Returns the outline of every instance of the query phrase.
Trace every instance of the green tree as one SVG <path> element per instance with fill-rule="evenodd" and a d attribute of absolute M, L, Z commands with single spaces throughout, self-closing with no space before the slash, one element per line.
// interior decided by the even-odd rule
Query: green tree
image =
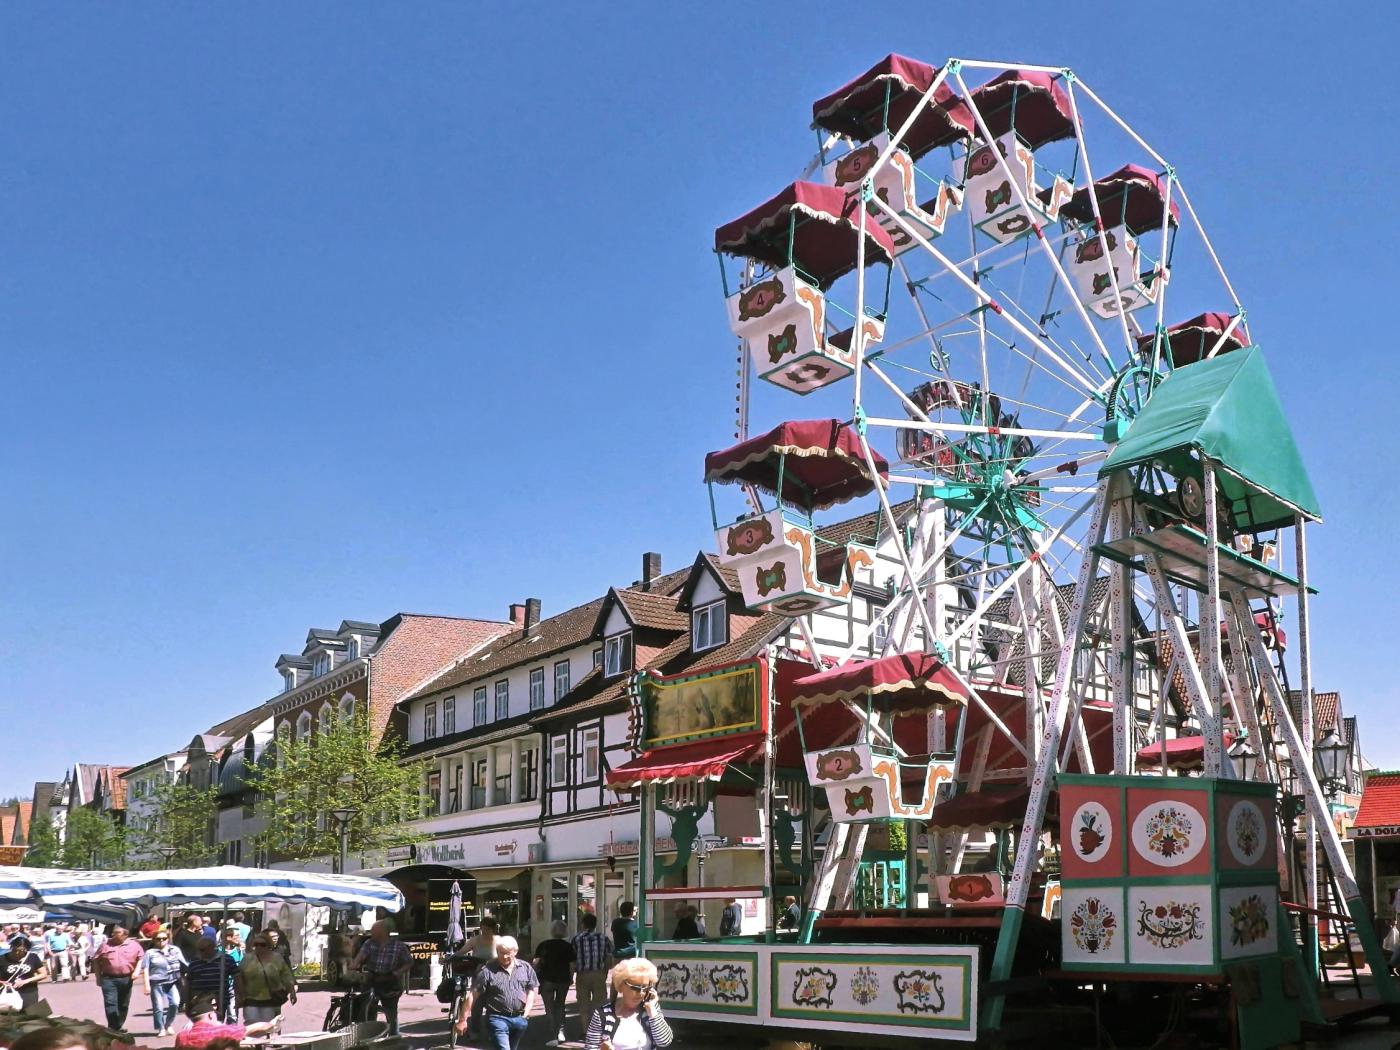
<path fill-rule="evenodd" d="M 45 815 L 33 820 L 30 826 L 28 846 L 23 859 L 23 865 L 33 867 L 59 867 L 62 859 L 63 844 L 51 819 Z"/>
<path fill-rule="evenodd" d="M 126 850 L 124 829 L 104 813 L 83 806 L 69 811 L 65 824 L 59 866 L 66 868 L 100 868 L 118 866 L 123 862 Z"/>
<path fill-rule="evenodd" d="M 353 812 L 346 835 L 349 852 L 374 851 L 407 844 L 421 837 L 407 822 L 420 814 L 421 762 L 403 762 L 403 744 L 389 737 L 375 747 L 364 712 L 358 710 L 354 716 L 338 718 L 307 740 L 296 740 L 282 733 L 275 742 L 275 759 L 259 763 L 250 778 L 260 797 L 259 810 L 267 820 L 266 829 L 257 836 L 259 845 L 285 858 L 298 860 L 339 855 L 340 830 L 330 811 L 341 809 Z"/>
<path fill-rule="evenodd" d="M 138 828 L 128 828 L 128 852 L 140 858 L 136 863 L 148 867 L 197 867 L 214 863 L 219 852 L 210 833 L 217 818 L 217 791 L 215 787 L 201 789 L 186 783 L 162 783 L 153 789 L 145 822 Z M 162 849 L 174 850 L 167 860 Z"/>

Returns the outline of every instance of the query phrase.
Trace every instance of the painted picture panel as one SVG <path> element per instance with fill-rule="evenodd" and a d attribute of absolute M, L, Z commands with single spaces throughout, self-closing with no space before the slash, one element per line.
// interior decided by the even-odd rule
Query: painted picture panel
<path fill-rule="evenodd" d="M 1275 953 L 1278 946 L 1278 892 L 1274 886 L 1224 887 L 1219 891 L 1220 907 L 1220 955 L 1222 959 L 1231 960 Z"/>
<path fill-rule="evenodd" d="M 1159 791 L 1135 789 L 1128 791 L 1129 875 L 1207 875 L 1211 872 L 1210 825 L 1203 811 L 1209 800 L 1204 792 L 1171 791 L 1165 788 Z"/>
<path fill-rule="evenodd" d="M 1223 846 L 1219 851 L 1219 866 L 1224 869 L 1263 869 L 1272 867 L 1275 855 L 1273 806 L 1268 798 L 1239 797 L 1221 794 L 1216 800 L 1217 818 L 1217 834 Z"/>
<path fill-rule="evenodd" d="M 1066 879 L 1119 877 L 1124 873 L 1123 854 L 1125 844 L 1122 826 L 1122 792 L 1119 788 L 1065 784 L 1061 789 L 1060 814 L 1061 872 Z"/>
<path fill-rule="evenodd" d="M 809 950 L 774 952 L 771 965 L 771 1005 L 773 1017 L 805 1021 L 818 1028 L 834 1021 L 860 1024 L 865 1027 L 971 1029 L 975 1015 L 975 975 L 970 958 L 931 953 L 888 954 L 853 954 Z"/>
<path fill-rule="evenodd" d="M 1196 884 L 1138 887 L 1129 888 L 1126 920 L 1129 930 L 1128 963 L 1161 966 L 1211 966 L 1214 962 L 1213 890 L 1210 884 Z"/>
<path fill-rule="evenodd" d="M 762 701 L 766 687 L 766 675 L 762 662 L 754 660 L 672 678 L 644 675 L 639 682 L 645 718 L 644 748 L 648 748 L 737 732 L 755 731 L 762 728 Z"/>
<path fill-rule="evenodd" d="M 706 1013 L 733 1013 L 757 1016 L 759 1012 L 758 953 L 682 951 L 672 953 L 660 950 L 647 953 L 658 969 L 657 996 L 665 1013 L 681 1013 L 699 1010 Z"/>
<path fill-rule="evenodd" d="M 1063 889 L 1061 902 L 1062 958 L 1065 968 L 1072 969 L 1077 963 L 1092 966 L 1121 964 L 1125 961 L 1128 931 L 1124 913 L 1125 891 L 1120 887 L 1075 887 Z"/>

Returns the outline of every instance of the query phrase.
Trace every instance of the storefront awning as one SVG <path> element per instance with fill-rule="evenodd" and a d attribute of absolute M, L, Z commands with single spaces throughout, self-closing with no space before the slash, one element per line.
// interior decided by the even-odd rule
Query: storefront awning
<path fill-rule="evenodd" d="M 684 780 L 716 780 L 722 777 L 731 764 L 748 760 L 763 743 L 763 733 L 742 733 L 645 751 L 631 761 L 606 773 L 609 787 L 620 788 L 638 787 L 650 783 L 665 783 Z"/>

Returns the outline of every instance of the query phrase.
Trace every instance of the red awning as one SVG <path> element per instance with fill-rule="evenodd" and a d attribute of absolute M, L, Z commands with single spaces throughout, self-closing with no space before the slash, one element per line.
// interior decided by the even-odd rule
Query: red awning
<path fill-rule="evenodd" d="M 1201 360 L 1212 348 L 1233 319 L 1233 315 L 1222 312 L 1208 312 L 1170 327 L 1166 331 L 1166 343 L 1172 366 L 1178 368 Z M 1223 343 L 1219 354 L 1246 347 L 1243 320 Z M 1138 338 L 1139 347 L 1145 352 L 1150 353 L 1154 335 L 1149 334 Z"/>
<path fill-rule="evenodd" d="M 927 826 L 929 831 L 946 832 L 961 832 L 988 829 L 1020 828 L 1025 816 L 1029 800 L 1029 788 L 1019 785 L 1010 787 L 992 786 L 958 795 L 936 805 Z M 1047 821 L 1054 821 L 1057 810 L 1057 798 L 1052 792 L 1047 809 Z"/>
<path fill-rule="evenodd" d="M 782 269 L 791 262 L 824 289 L 856 266 L 858 239 L 858 202 L 839 188 L 808 182 L 795 182 L 768 201 L 738 219 L 718 228 L 715 233 L 715 251 L 748 258 Z M 871 218 L 866 223 L 866 262 L 893 260 L 895 252 L 891 236 Z M 790 219 L 795 219 L 796 226 L 790 229 Z"/>
<path fill-rule="evenodd" d="M 1166 191 L 1165 181 L 1161 175 L 1135 164 L 1128 164 L 1111 174 L 1095 181 L 1093 185 L 1104 226 L 1107 230 L 1123 224 L 1134 235 L 1161 229 Z M 1061 214 L 1081 223 L 1093 224 L 1093 213 L 1088 187 L 1080 187 L 1061 209 Z M 1174 200 L 1170 207 L 1169 223 L 1175 227 L 1179 218 L 1179 207 Z"/>
<path fill-rule="evenodd" d="M 1046 143 L 1073 136 L 1074 128 L 1068 96 L 1055 75 L 1039 71 L 1008 70 L 972 92 L 971 100 L 976 106 L 993 137 L 1000 137 L 1013 128 L 1033 150 Z"/>
<path fill-rule="evenodd" d="M 1359 806 L 1352 828 L 1353 837 L 1390 838 L 1400 837 L 1400 771 L 1373 771 L 1366 776 Z"/>
<path fill-rule="evenodd" d="M 1187 771 L 1203 769 L 1204 764 L 1204 738 L 1200 736 L 1186 736 L 1169 739 L 1166 743 L 1168 769 Z M 1160 765 L 1162 748 L 1160 742 L 1154 742 L 1139 749 L 1137 753 L 1137 766 L 1155 768 Z M 1225 748 L 1231 747 L 1236 737 L 1227 732 L 1224 737 Z"/>
<path fill-rule="evenodd" d="M 938 71 L 930 65 L 896 54 L 890 54 L 859 77 L 814 103 L 812 109 L 814 126 L 862 141 L 867 140 L 886 130 L 892 134 L 899 129 L 932 83 Z M 902 144 L 915 160 L 935 148 L 968 138 L 975 131 L 975 122 L 966 103 L 946 82 L 940 85 L 929 105 L 923 109 L 902 140 Z M 887 123 L 884 109 L 887 88 L 889 92 L 889 109 Z"/>
<path fill-rule="evenodd" d="M 764 734 L 759 732 L 724 736 L 677 745 L 656 748 L 643 752 L 627 763 L 606 773 L 606 782 L 613 787 L 635 787 L 650 783 L 663 783 L 681 780 L 718 780 L 731 764 L 744 762 L 763 744 Z"/>
<path fill-rule="evenodd" d="M 857 433 L 836 419 L 785 422 L 767 433 L 705 456 L 705 482 L 751 484 L 789 504 L 811 510 L 824 508 L 868 494 L 874 489 L 875 480 L 870 474 Z M 888 463 L 872 449 L 872 457 L 881 478 L 888 475 Z M 777 493 L 780 464 L 783 476 L 783 492 Z"/>
<path fill-rule="evenodd" d="M 968 698 L 967 692 L 948 668 L 934 655 L 922 653 L 894 654 L 880 659 L 850 663 L 798 679 L 793 686 L 791 705 L 798 709 L 845 701 L 861 701 L 869 694 L 877 707 L 908 713 L 950 704 L 964 704 Z"/>

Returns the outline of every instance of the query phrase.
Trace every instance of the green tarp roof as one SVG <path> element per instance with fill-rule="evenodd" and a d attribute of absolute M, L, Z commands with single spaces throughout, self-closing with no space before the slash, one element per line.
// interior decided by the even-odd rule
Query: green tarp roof
<path fill-rule="evenodd" d="M 1298 511 L 1311 518 L 1320 518 L 1320 509 L 1260 349 L 1251 346 L 1174 370 L 1158 387 L 1100 470 L 1100 477 L 1126 467 L 1161 460 L 1170 468 L 1183 468 L 1185 454 L 1194 449 L 1227 472 L 1219 479 L 1233 519 L 1240 528 L 1249 531 L 1289 525 Z"/>

